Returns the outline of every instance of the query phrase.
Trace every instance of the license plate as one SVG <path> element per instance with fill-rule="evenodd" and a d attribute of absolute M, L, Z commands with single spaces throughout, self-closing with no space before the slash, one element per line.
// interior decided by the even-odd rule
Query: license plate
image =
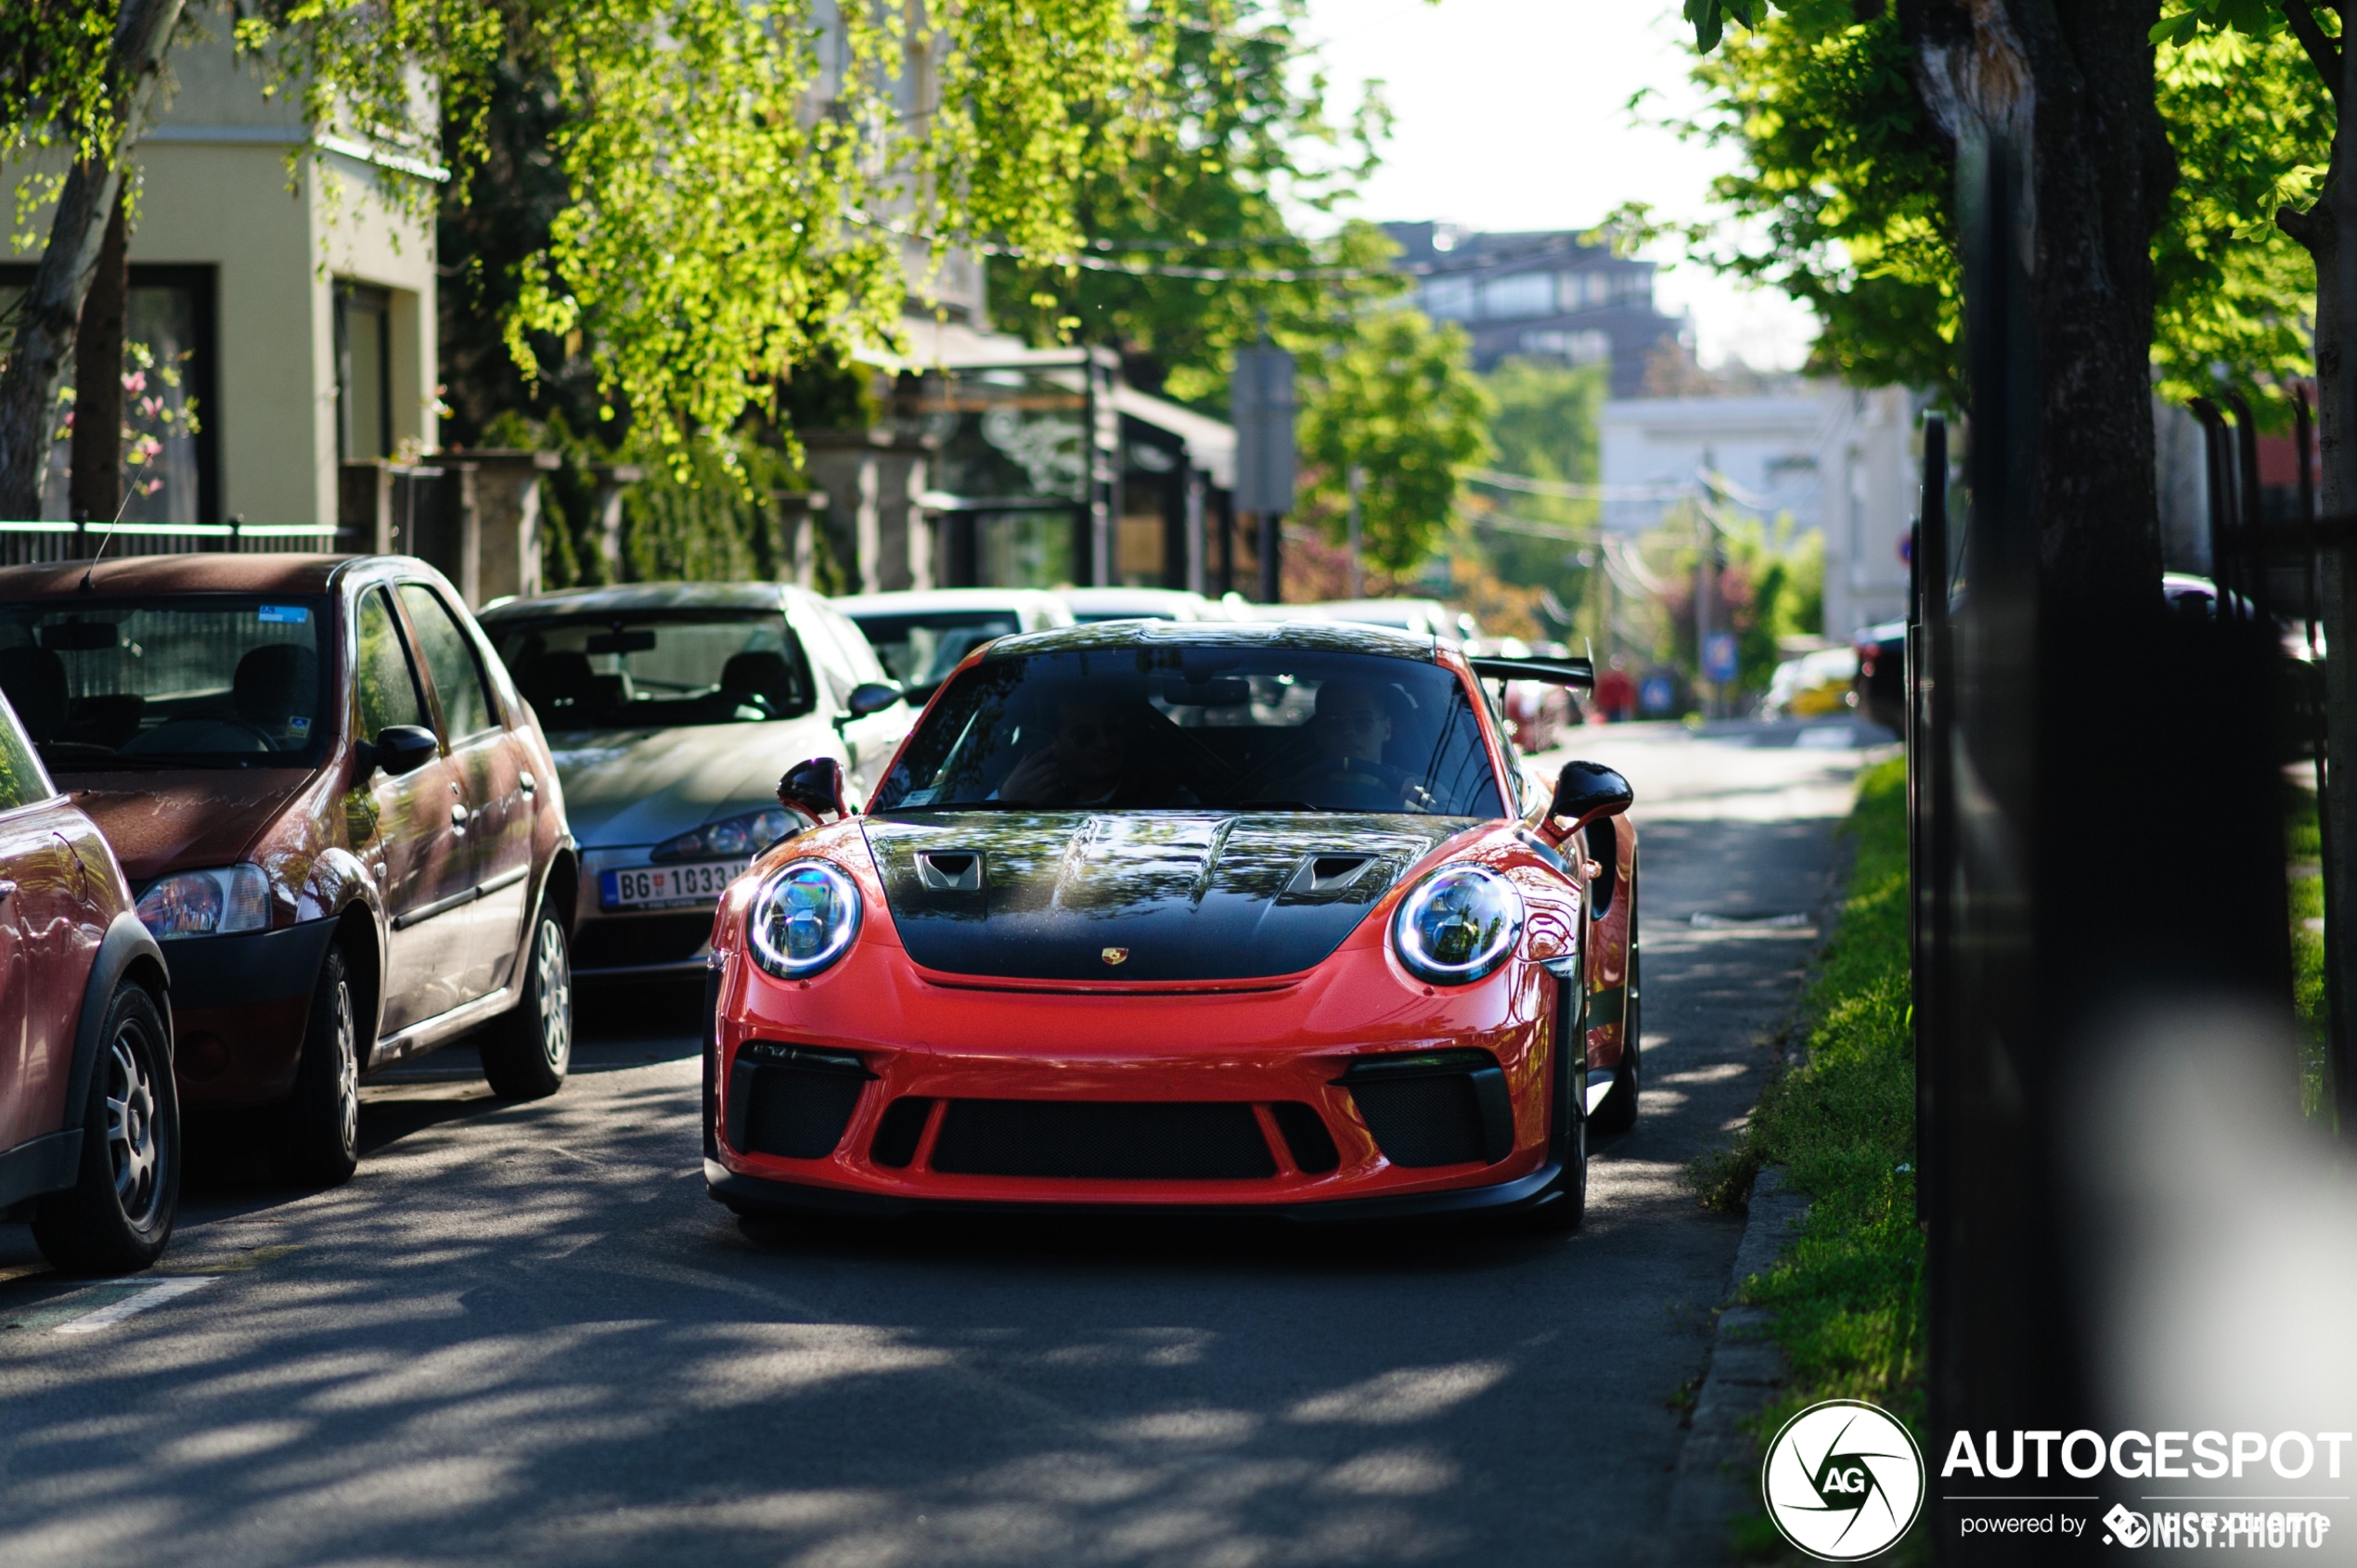
<path fill-rule="evenodd" d="M 714 904 L 728 884 L 747 868 L 748 860 L 733 860 L 603 871 L 601 878 L 601 906 L 609 909 Z"/>

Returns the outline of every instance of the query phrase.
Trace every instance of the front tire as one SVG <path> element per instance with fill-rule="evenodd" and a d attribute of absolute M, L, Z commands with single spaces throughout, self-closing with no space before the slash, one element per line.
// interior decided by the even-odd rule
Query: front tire
<path fill-rule="evenodd" d="M 517 1008 L 485 1030 L 479 1047 L 485 1077 L 495 1094 L 509 1100 L 546 1098 L 560 1088 L 568 1073 L 573 1041 L 573 1010 L 568 944 L 562 926 L 544 909 L 537 917 L 522 996 Z"/>
<path fill-rule="evenodd" d="M 340 947 L 330 947 L 323 964 L 307 1020 L 293 1094 L 277 1111 L 270 1145 L 275 1174 L 290 1184 L 310 1189 L 330 1189 L 349 1179 L 356 1169 L 360 1030 L 347 961 Z"/>
<path fill-rule="evenodd" d="M 145 1269 L 159 1258 L 174 1227 L 180 1180 L 182 1142 L 164 1018 L 154 997 L 142 986 L 126 983 L 109 999 L 83 1121 L 84 1141 L 75 1186 L 39 1199 L 32 1228 L 40 1252 L 60 1273 L 109 1274 Z"/>

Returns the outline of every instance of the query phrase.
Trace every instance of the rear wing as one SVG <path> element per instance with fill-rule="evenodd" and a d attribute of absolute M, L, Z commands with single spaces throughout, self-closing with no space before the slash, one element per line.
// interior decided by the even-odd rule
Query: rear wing
<path fill-rule="evenodd" d="M 1466 661 L 1478 679 L 1524 680 L 1592 688 L 1595 680 L 1592 659 L 1578 657 L 1471 657 Z"/>

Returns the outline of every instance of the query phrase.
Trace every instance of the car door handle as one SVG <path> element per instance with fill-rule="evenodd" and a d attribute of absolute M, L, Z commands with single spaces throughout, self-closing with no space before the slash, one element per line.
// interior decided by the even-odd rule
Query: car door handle
<path fill-rule="evenodd" d="M 454 827 L 462 829 L 468 825 L 470 814 L 464 804 L 453 803 L 450 808 L 450 819 Z"/>

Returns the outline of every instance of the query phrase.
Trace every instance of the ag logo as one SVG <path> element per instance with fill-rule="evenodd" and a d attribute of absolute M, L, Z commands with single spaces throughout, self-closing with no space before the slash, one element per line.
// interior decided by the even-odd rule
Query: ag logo
<path fill-rule="evenodd" d="M 2102 1521 L 2113 1534 L 2105 1537 L 2105 1544 L 2111 1544 L 2115 1538 L 2122 1545 L 2132 1549 L 2144 1546 L 2150 1535 L 2150 1527 L 2145 1516 L 2126 1509 L 2123 1505 L 2115 1504 Z"/>
<path fill-rule="evenodd" d="M 1793 1547 L 1821 1561 L 1849 1562 L 1875 1555 L 1900 1538 L 1916 1520 L 1924 1498 L 1926 1471 L 1919 1449 L 1907 1428 L 1878 1407 L 1860 1401 L 1834 1400 L 1810 1407 L 1787 1421 L 1769 1446 L 1762 1472 L 1763 1498 L 1772 1521 Z"/>

